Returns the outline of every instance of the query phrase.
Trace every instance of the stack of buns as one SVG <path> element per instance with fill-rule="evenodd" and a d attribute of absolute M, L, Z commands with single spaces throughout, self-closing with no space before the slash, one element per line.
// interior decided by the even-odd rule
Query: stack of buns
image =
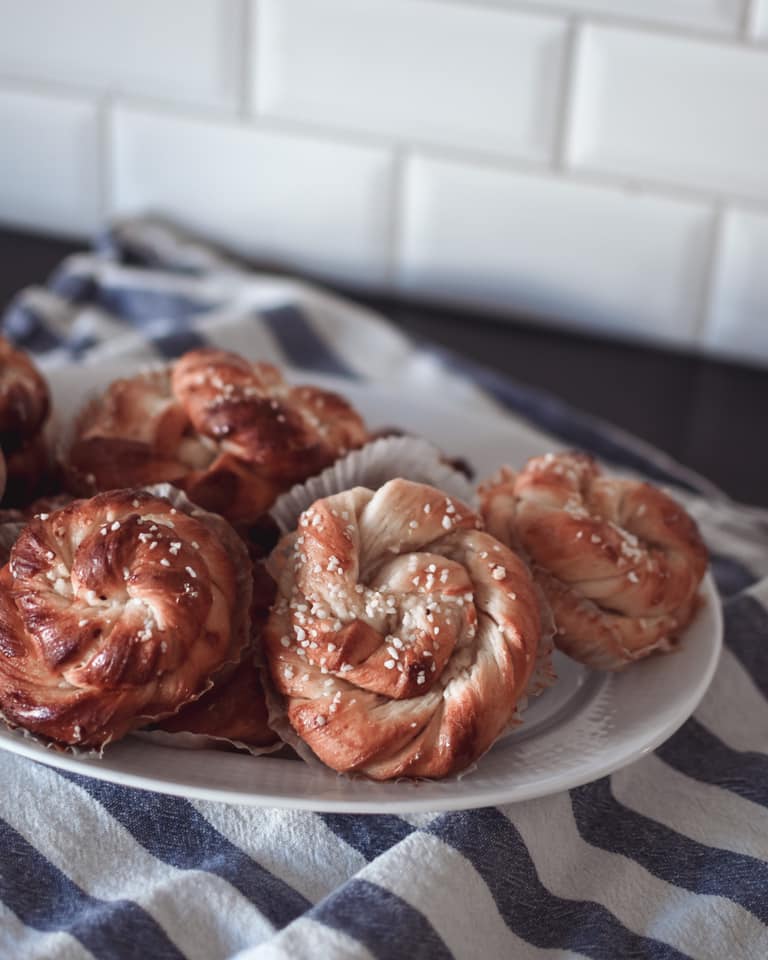
<path fill-rule="evenodd" d="M 13 506 L 45 491 L 49 478 L 49 458 L 43 430 L 50 411 L 50 398 L 47 384 L 29 357 L 0 336 L 0 450 L 2 454 L 0 461 L 0 488 L 4 493 L 3 503 Z"/>
<path fill-rule="evenodd" d="M 551 645 L 593 669 L 615 670 L 673 647 L 696 613 L 708 556 L 694 522 L 679 504 L 649 484 L 604 476 L 592 458 L 580 453 L 546 454 L 515 470 L 506 467 L 463 499 L 445 487 L 446 466 L 438 451 L 416 479 L 390 461 L 387 481 L 334 469 L 376 437 L 345 398 L 314 386 L 289 384 L 277 368 L 216 349 L 194 350 L 164 368 L 115 381 L 84 405 L 74 423 L 61 425 L 55 471 L 43 435 L 50 404 L 46 383 L 28 358 L 5 342 L 0 351 L 0 439 L 11 495 L 0 514 L 0 715 L 7 725 L 56 749 L 98 752 L 130 732 L 175 745 L 247 750 L 255 755 L 276 750 L 347 773 L 379 780 L 444 777 L 463 773 L 522 718 L 524 705 L 554 682 Z M 287 493 L 303 507 L 287 527 L 276 505 Z M 50 499 L 31 503 L 44 488 Z"/>

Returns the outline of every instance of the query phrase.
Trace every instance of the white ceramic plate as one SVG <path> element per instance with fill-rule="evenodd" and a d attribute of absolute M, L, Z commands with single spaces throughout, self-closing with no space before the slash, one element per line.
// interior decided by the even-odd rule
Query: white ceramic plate
<path fill-rule="evenodd" d="M 347 778 L 291 760 L 214 751 L 179 750 L 131 737 L 109 748 L 102 760 L 77 758 L 53 752 L 10 731 L 0 730 L 0 747 L 55 766 L 134 787 L 197 798 L 244 804 L 356 813 L 396 813 L 473 808 L 539 797 L 597 779 L 647 754 L 675 732 L 695 709 L 711 681 L 721 648 L 722 626 L 719 600 L 710 575 L 703 584 L 704 606 L 675 653 L 645 661 L 618 675 L 596 674 L 558 654 L 554 661 L 560 680 L 527 708 L 522 726 L 501 740 L 464 778 L 438 782 L 380 784 Z M 314 376 L 310 379 L 341 390 L 363 413 L 371 425 L 399 425 L 427 437 L 450 453 L 468 458 L 482 478 L 504 462 L 519 463 L 543 450 L 535 432 L 515 421 L 469 415 L 445 397 L 407 394 Z M 50 376 L 55 408 L 63 418 L 76 409 L 85 394 L 130 371 L 124 365 L 54 371 Z"/>

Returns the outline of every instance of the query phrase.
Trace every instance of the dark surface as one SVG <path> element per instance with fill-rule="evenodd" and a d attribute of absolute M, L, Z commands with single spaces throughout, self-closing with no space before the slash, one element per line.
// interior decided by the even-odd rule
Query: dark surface
<path fill-rule="evenodd" d="M 463 312 L 403 304 L 388 300 L 366 299 L 366 303 L 381 311 L 410 333 L 441 344 L 520 381 L 549 391 L 580 409 L 605 418 L 664 449 L 680 461 L 710 478 L 735 499 L 768 506 L 768 372 L 697 357 L 549 330 L 523 322 L 503 322 Z M 0 230 L 0 311 L 20 287 L 43 281 L 64 255 L 83 248 L 82 242 L 60 240 Z"/>

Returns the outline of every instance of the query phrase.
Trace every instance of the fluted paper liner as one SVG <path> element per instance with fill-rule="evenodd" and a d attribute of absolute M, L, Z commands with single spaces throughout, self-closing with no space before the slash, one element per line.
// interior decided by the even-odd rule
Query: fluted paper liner
<path fill-rule="evenodd" d="M 478 508 L 474 487 L 461 472 L 441 461 L 441 452 L 428 441 L 420 438 L 405 436 L 385 438 L 372 442 L 338 460 L 319 474 L 292 488 L 278 498 L 269 513 L 284 534 L 296 529 L 300 514 L 317 500 L 358 486 L 376 490 L 390 480 L 398 477 L 431 485 L 455 497 L 474 509 Z"/>

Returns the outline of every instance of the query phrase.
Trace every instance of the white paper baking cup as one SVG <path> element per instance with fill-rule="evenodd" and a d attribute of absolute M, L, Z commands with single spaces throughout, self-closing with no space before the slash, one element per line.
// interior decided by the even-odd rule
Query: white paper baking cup
<path fill-rule="evenodd" d="M 285 745 L 280 738 L 278 732 L 272 729 L 278 739 L 273 745 L 257 746 L 222 736 L 186 731 L 169 731 L 150 727 L 134 731 L 131 735 L 142 740 L 176 748 L 190 750 L 220 750 L 232 747 L 255 756 L 273 753 L 282 749 Z M 265 691 L 267 680 L 266 671 L 260 651 L 260 644 L 256 636 L 252 647 L 244 653 L 240 662 L 244 663 L 249 656 L 253 658 L 261 680 L 262 691 Z M 214 679 L 214 685 L 218 680 L 227 681 L 240 664 L 226 664 Z"/>
<path fill-rule="evenodd" d="M 258 747 L 243 742 L 222 737 L 190 732 L 176 732 L 160 730 L 138 730 L 131 733 L 132 737 L 163 746 L 168 746 L 175 749 L 194 750 L 227 750 L 231 748 L 247 752 L 255 757 L 274 753 L 282 749 L 287 745 L 279 738 L 274 745 Z"/>
<path fill-rule="evenodd" d="M 346 455 L 314 477 L 296 485 L 278 498 L 269 513 L 284 534 L 295 530 L 301 513 L 319 499 L 359 486 L 375 490 L 390 480 L 400 478 L 431 485 L 462 501 L 473 510 L 477 510 L 477 499 L 473 486 L 462 473 L 442 461 L 442 454 L 436 447 L 424 439 L 405 436 L 380 439 Z"/>

